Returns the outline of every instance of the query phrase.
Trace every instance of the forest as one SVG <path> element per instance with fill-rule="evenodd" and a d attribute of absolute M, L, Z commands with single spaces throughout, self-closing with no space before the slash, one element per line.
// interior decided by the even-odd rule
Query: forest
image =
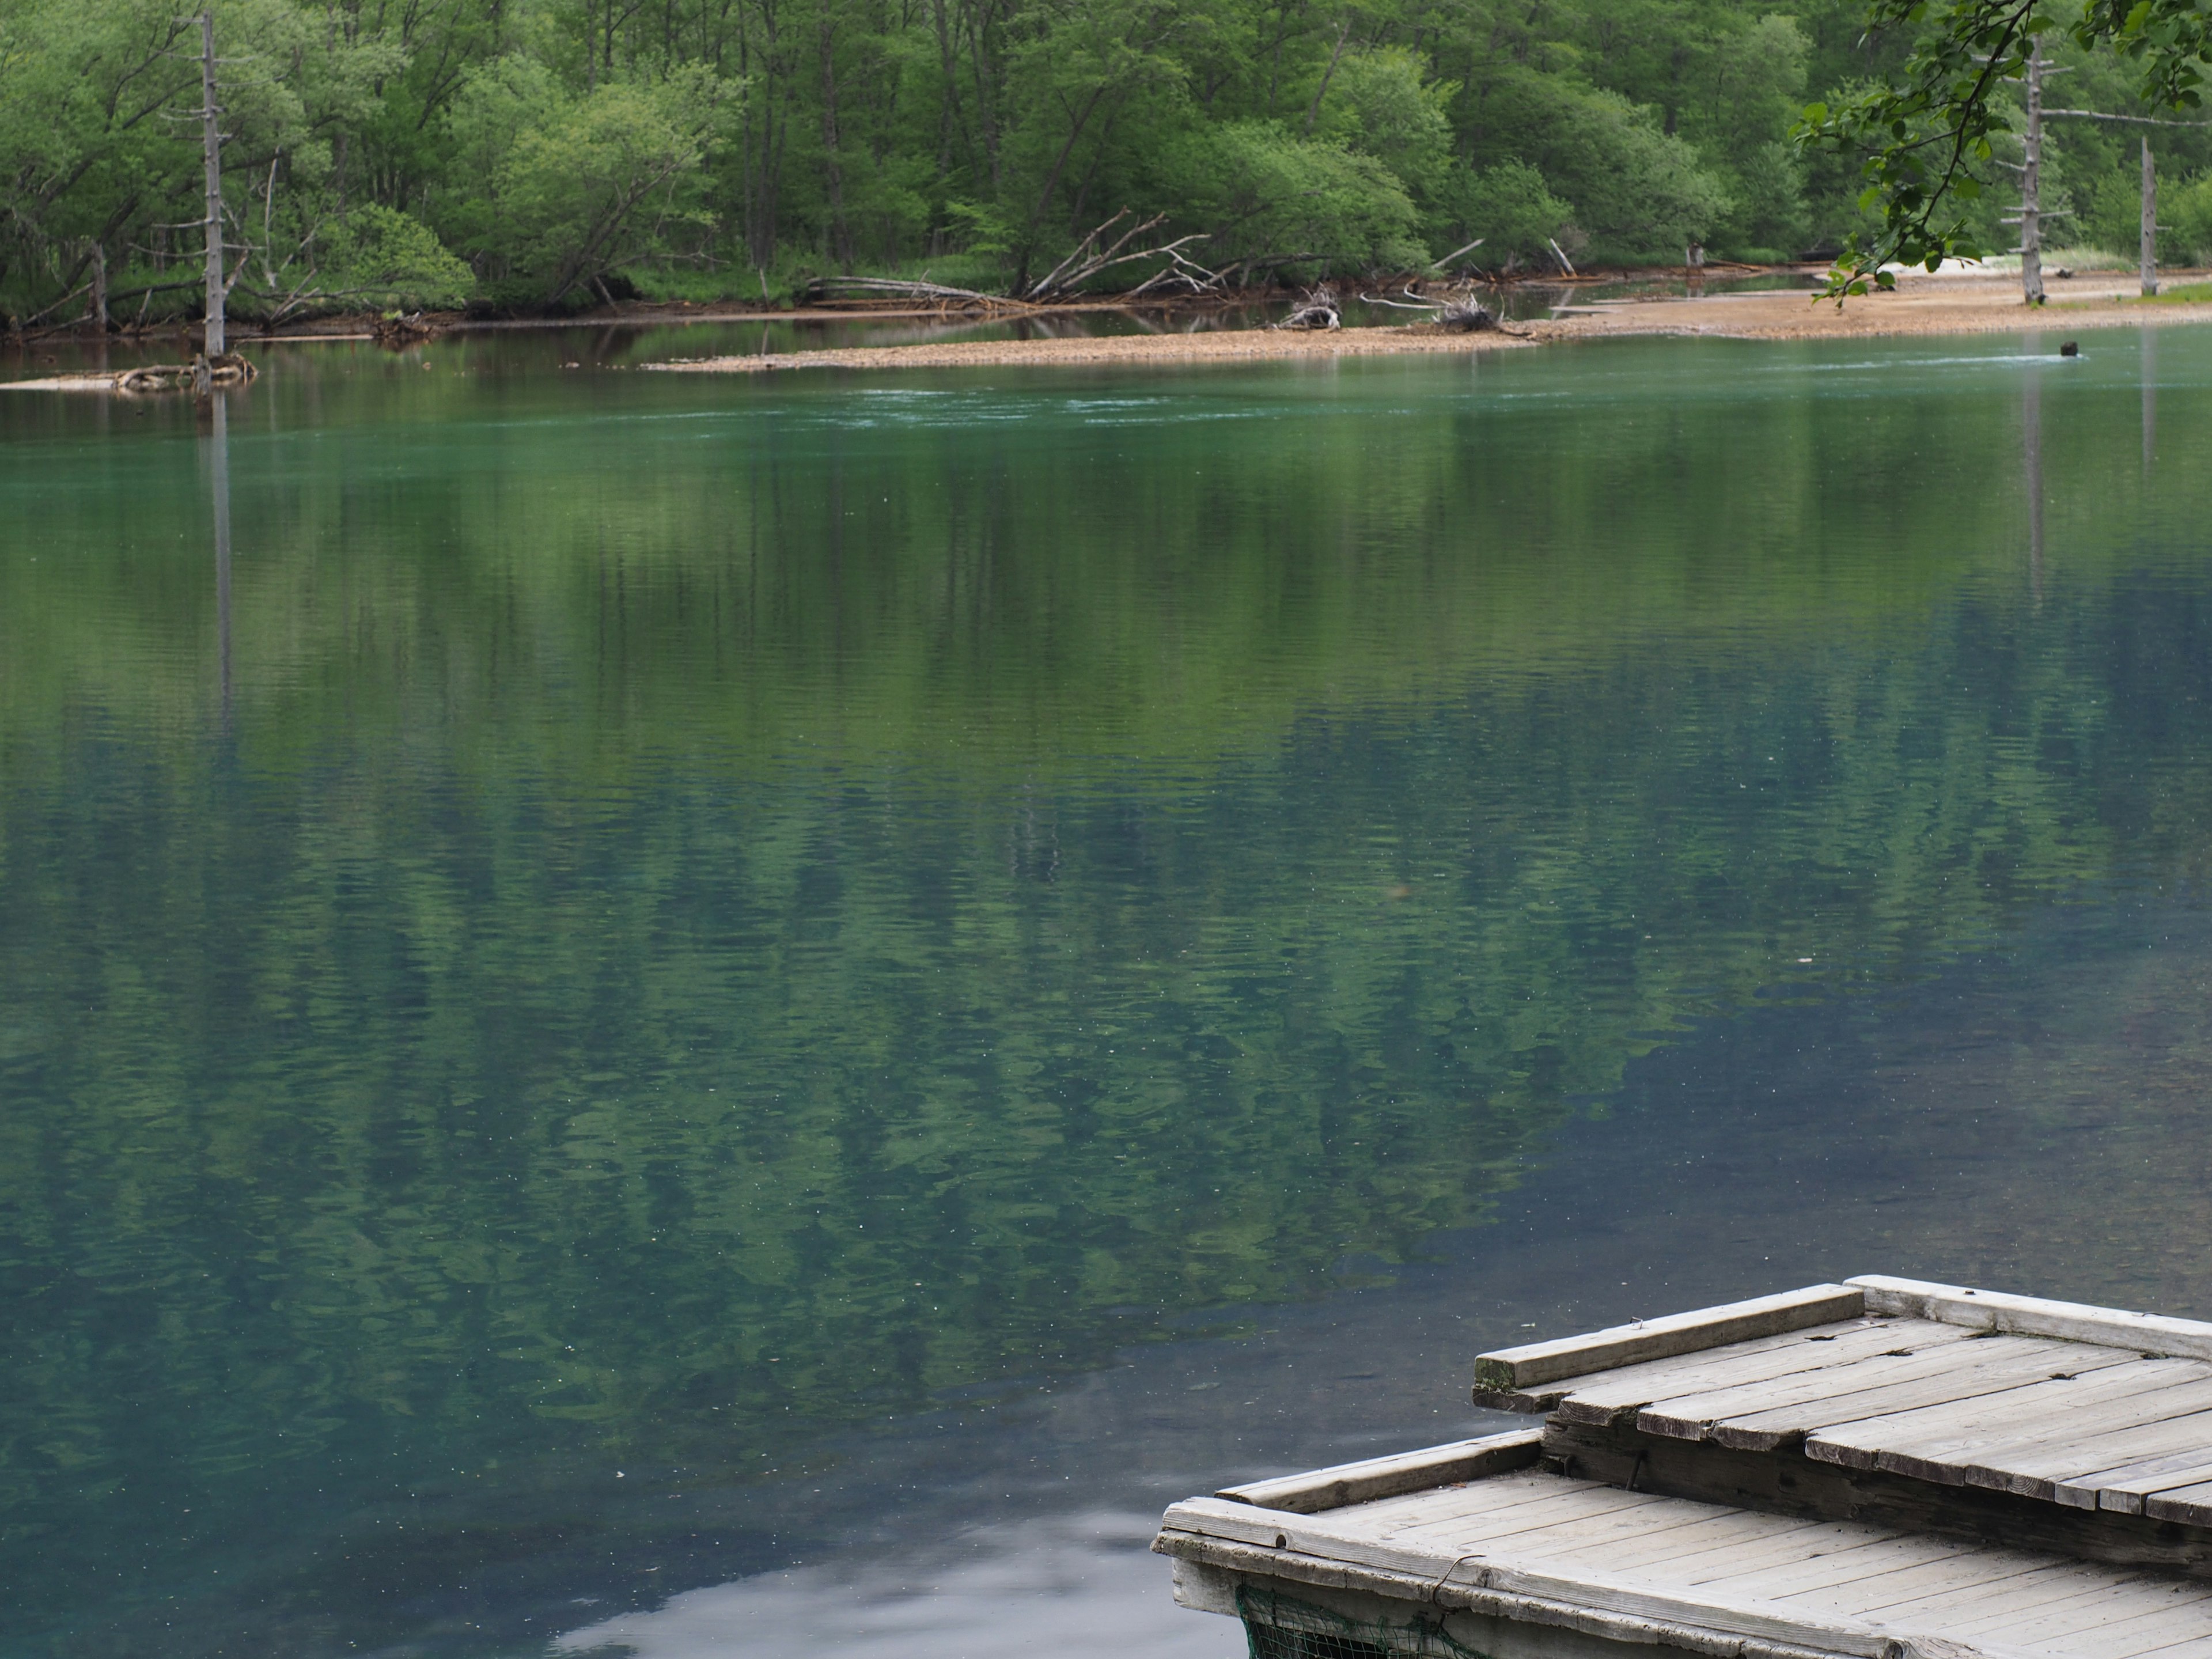
<path fill-rule="evenodd" d="M 1527 270 L 1564 255 L 1588 266 L 1677 262 L 1692 240 L 1723 258 L 1769 263 L 1844 246 L 1864 225 L 1859 157 L 1795 133 L 1810 100 L 1859 96 L 1894 79 L 1912 52 L 1907 29 L 1870 27 L 1861 0 L 214 0 L 230 310 L 267 325 L 319 313 L 430 307 L 542 314 L 629 297 L 787 304 L 824 274 L 887 273 L 1001 291 L 1030 283 L 1115 214 L 1237 287 L 1345 273 L 1422 270 L 1457 252 L 1462 270 Z M 195 307 L 203 208 L 199 21 L 170 0 L 0 0 L 0 313 L 11 330 L 181 317 Z M 2196 127 L 2124 128 L 2057 122 L 2044 169 L 2057 242 L 2128 250 L 2136 236 L 2136 133 L 2154 131 L 2166 184 L 2162 257 L 2171 264 L 2212 260 L 2212 138 Z M 2140 108 L 2133 70 L 2107 49 L 2089 52 L 2053 33 L 2067 104 L 2118 112 Z M 2005 246 L 2001 188 L 1974 207 L 1982 246 Z M 1161 264 L 1127 262 L 1097 279 L 1127 289 Z"/>

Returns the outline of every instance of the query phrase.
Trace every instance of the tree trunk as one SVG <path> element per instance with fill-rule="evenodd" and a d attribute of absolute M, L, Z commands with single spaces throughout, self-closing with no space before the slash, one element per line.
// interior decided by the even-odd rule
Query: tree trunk
<path fill-rule="evenodd" d="M 216 57 L 212 5 L 204 7 L 201 15 L 203 93 L 203 125 L 205 212 L 204 226 L 205 267 L 205 311 L 204 352 L 210 358 L 225 353 L 225 285 L 223 276 L 219 113 L 216 101 Z"/>
<path fill-rule="evenodd" d="M 2040 263 L 2041 248 L 2039 185 L 2042 135 L 2042 81 L 2045 61 L 2041 52 L 2039 35 L 2031 39 L 2026 71 L 2026 124 L 2023 134 L 2024 156 L 2021 216 L 2021 254 L 2024 301 L 2031 307 L 2043 304 L 2045 297 Z"/>
<path fill-rule="evenodd" d="M 2156 268 L 2156 176 L 2152 151 L 2146 133 L 2141 140 L 2141 191 L 2140 259 L 2141 294 L 2145 297 L 2153 297 L 2159 292 Z"/>

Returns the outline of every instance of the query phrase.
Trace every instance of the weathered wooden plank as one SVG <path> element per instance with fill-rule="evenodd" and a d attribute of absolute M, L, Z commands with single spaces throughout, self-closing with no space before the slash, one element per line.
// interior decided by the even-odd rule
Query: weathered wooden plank
<path fill-rule="evenodd" d="M 1860 1332 L 1893 1328 L 1960 1336 L 1971 1334 L 1939 1322 L 1888 1316 L 1859 1317 L 1723 1345 L 1718 1347 L 1570 1376 L 1516 1389 L 1476 1388 L 1475 1402 L 1493 1408 L 1531 1412 L 1551 1412 L 1569 1398 L 1594 1389 L 1634 1390 L 1676 1376 L 1690 1378 L 1693 1387 L 1705 1386 L 1695 1381 L 1707 1367 L 1747 1367 L 1744 1381 L 1763 1373 L 1753 1369 L 1771 1358 L 1777 1376 L 1796 1368 L 1801 1343 L 1854 1339 Z M 1688 1389 L 1668 1385 L 1659 1388 L 1660 1394 L 1686 1392 Z"/>
<path fill-rule="evenodd" d="M 1510 1475 L 1332 1513 L 1336 1525 L 1380 1537 L 1394 1536 L 1406 1528 L 1437 1527 L 1445 1524 L 1535 1526 L 1558 1516 L 1605 1513 L 1626 1502 L 1648 1501 L 1649 1495 L 1627 1492 L 1616 1486 L 1539 1473 L 1528 1476 Z M 1497 1494 L 1492 1490 L 1502 1482 L 1525 1480 L 1528 1486 L 1508 1494 Z"/>
<path fill-rule="evenodd" d="M 2136 1577 L 2079 1564 L 2045 1559 L 2045 1564 L 2017 1577 L 1997 1580 L 1980 1588 L 1952 1592 L 1869 1611 L 1869 1621 L 1929 1630 L 1947 1637 L 1959 1634 L 1966 1626 L 1993 1613 L 2008 1612 L 2015 1618 L 2118 1582 L 2142 1582 Z"/>
<path fill-rule="evenodd" d="M 2147 1496 L 2212 1480 L 2212 1449 L 2199 1448 L 2083 1474 L 2057 1483 L 2054 1501 L 2076 1507 L 2093 1507 L 2119 1513 L 2141 1514 Z"/>
<path fill-rule="evenodd" d="M 1716 1443 L 1746 1450 L 1769 1451 L 1839 1422 L 1948 1397 L 2000 1394 L 2049 1376 L 2050 1356 L 2022 1352 L 1854 1394 L 1808 1401 L 1802 1405 L 1748 1414 L 1717 1424 L 1707 1437 Z M 2127 1357 L 2115 1351 L 2076 1348 L 2068 1363 L 2085 1370 L 2093 1364 L 2123 1363 Z M 2081 1356 L 2110 1356 L 2092 1361 Z"/>
<path fill-rule="evenodd" d="M 2212 1431 L 2205 1415 L 2212 1410 L 2212 1386 L 2190 1384 L 2142 1397 L 2118 1409 L 2100 1409 L 2071 1419 L 2053 1419 L 2042 1437 L 2024 1437 L 1954 1458 L 1971 1484 L 1996 1484 L 1983 1474 L 2027 1474 L 2058 1479 L 2193 1449 L 2212 1450 Z M 2039 1484 L 2029 1495 L 2049 1498 L 2051 1492 Z"/>
<path fill-rule="evenodd" d="M 1973 1548 L 1959 1541 L 1894 1534 L 1876 1534 L 1861 1539 L 1838 1540 L 1831 1547 L 1809 1553 L 1802 1547 L 1790 1556 L 1746 1561 L 1685 1578 L 1701 1591 L 1724 1595 L 1735 1600 L 1778 1601 L 1828 1585 L 1863 1579 L 1950 1559 Z"/>
<path fill-rule="evenodd" d="M 1451 1529 L 1425 1530 L 1418 1535 L 1422 1541 L 1455 1547 L 1480 1544 L 1486 1555 L 1518 1559 L 1538 1558 L 1558 1564 L 1584 1563 L 1601 1571 L 1618 1571 L 1615 1552 L 1679 1531 L 1684 1521 L 1674 1500 L 1652 1499 L 1640 1506 L 1627 1506 L 1601 1515 L 1561 1516 L 1539 1526 L 1508 1534 L 1491 1532 L 1474 1539 Z M 1391 1541 L 1406 1542 L 1416 1534 L 1399 1533 Z"/>
<path fill-rule="evenodd" d="M 2212 1610 L 2201 1602 L 2192 1606 L 2146 1611 L 2131 1618 L 2114 1621 L 2076 1636 L 2070 1644 L 2087 1659 L 2133 1659 L 2135 1656 L 2169 1647 L 2181 1642 L 2212 1643 Z"/>
<path fill-rule="evenodd" d="M 2120 1351 L 2070 1347 L 2043 1339 L 1996 1337 L 1894 1358 L 1887 1356 L 1818 1374 L 1676 1401 L 1660 1401 L 1637 1415 L 1637 1426 L 1645 1431 L 1684 1439 L 1705 1439 L 1744 1449 L 1765 1450 L 1835 1424 L 2015 1388 L 2049 1377 L 2062 1358 L 2070 1369 L 2083 1370 L 2125 1362 L 2130 1356 Z"/>
<path fill-rule="evenodd" d="M 2000 1584 L 2017 1584 L 2023 1577 L 2045 1568 L 2043 1560 L 2008 1552 L 1966 1545 L 1963 1553 L 1882 1576 L 1876 1583 L 1854 1579 L 1847 1585 L 1802 1593 L 1802 1598 L 1812 1602 L 1825 1595 L 1850 1595 L 1855 1615 L 1874 1620 L 1889 1609 L 1930 1602 L 1954 1607 L 1969 1595 Z"/>
<path fill-rule="evenodd" d="M 2212 1481 L 2201 1485 L 2166 1490 L 2146 1498 L 2142 1513 L 2149 1520 L 2163 1522 L 2175 1522 L 2191 1526 L 2212 1528 Z"/>
<path fill-rule="evenodd" d="M 1382 1531 L 1395 1526 L 1423 1522 L 1453 1515 L 1500 1512 L 1517 1504 L 1556 1500 L 1563 1488 L 1595 1492 L 1613 1490 L 1601 1482 L 1564 1479 L 1556 1474 L 1531 1469 L 1489 1477 L 1483 1481 L 1376 1500 L 1356 1506 L 1357 1514 L 1345 1523 Z"/>
<path fill-rule="evenodd" d="M 2087 1656 L 2109 1652 L 2128 1632 L 2151 1632 L 2177 1639 L 2212 1636 L 2212 1611 L 2203 1597 L 2179 1589 L 2166 1594 L 2176 1605 L 2168 1607 L 2145 1606 L 2159 1594 L 2145 1585 L 2120 1585 L 2100 1595 L 2057 1605 L 2022 1619 L 2008 1614 L 1970 1628 L 1967 1639 L 1980 1635 L 2000 1638 L 2012 1644 L 2029 1646 L 2063 1644 L 2069 1651 Z"/>
<path fill-rule="evenodd" d="M 2166 1642 L 2156 1647 L 2137 1650 L 2129 1659 L 2206 1659 L 2212 1655 L 2212 1640 L 2200 1636 L 2191 1636 L 2179 1642 Z"/>
<path fill-rule="evenodd" d="M 1779 1524 L 1760 1538 L 1741 1540 L 1729 1547 L 1716 1547 L 1668 1562 L 1665 1575 L 1669 1581 L 1701 1586 L 1874 1543 L 1908 1540 L 1912 1534 L 1842 1521 L 1796 1525 Z"/>
<path fill-rule="evenodd" d="M 1980 1635 L 2001 1636 L 2009 1643 L 2029 1645 L 2113 1625 L 2144 1614 L 2146 1603 L 2162 1596 L 2193 1611 L 2193 1616 L 2203 1620 L 2206 1634 L 2212 1635 L 2212 1606 L 2207 1606 L 2209 1592 L 2203 1585 L 2180 1583 L 2162 1588 L 2147 1580 L 2136 1579 L 2087 1589 L 2026 1613 L 2008 1606 L 1946 1629 L 1971 1640 Z"/>
<path fill-rule="evenodd" d="M 1756 1534 L 1739 1537 L 1711 1536 L 1700 1542 L 1694 1538 L 1686 1540 L 1691 1547 L 1677 1552 L 1656 1552 L 1638 1569 L 1673 1582 L 1694 1582 L 1726 1572 L 1746 1563 L 1779 1563 L 1837 1547 L 1839 1540 L 1858 1536 L 1887 1537 L 1904 1535 L 1873 1528 L 1851 1528 L 1850 1524 L 1796 1520 L 1783 1516 L 1766 1516 L 1769 1525 Z M 1626 1570 L 1609 1562 L 1602 1565 L 1608 1570 Z M 1846 1529 L 1840 1534 L 1828 1529 L 1840 1525 Z"/>
<path fill-rule="evenodd" d="M 2115 1365 L 2054 1377 L 1991 1395 L 1978 1395 L 1825 1428 L 1807 1442 L 1807 1454 L 1816 1460 L 1855 1468 L 1884 1468 L 1923 1479 L 1955 1480 L 1948 1472 L 1963 1451 L 2050 1437 L 2055 1419 L 2096 1408 L 2101 1413 L 2131 1411 L 2132 1404 L 2179 1385 L 2212 1382 L 2212 1367 L 2197 1361 L 2134 1359 Z"/>
<path fill-rule="evenodd" d="M 1636 1540 L 1610 1545 L 1601 1565 L 1617 1572 L 1662 1567 L 1671 1569 L 1701 1555 L 1738 1550 L 1753 1542 L 1816 1526 L 1819 1522 L 1750 1512 L 1716 1510 L 1702 1519 L 1687 1522 L 1677 1520 L 1664 1531 Z"/>
<path fill-rule="evenodd" d="M 1478 1356 L 1474 1386 L 1479 1390 L 1521 1389 L 1554 1380 L 1716 1347 L 1739 1341 L 1855 1318 L 1863 1311 L 1863 1294 L 1841 1285 L 1822 1285 L 1571 1337 L 1517 1346 Z"/>
<path fill-rule="evenodd" d="M 2201 1637 L 2191 1637 L 2177 1643 L 2166 1643 L 2156 1648 L 2139 1650 L 2132 1659 L 2206 1659 L 2212 1655 L 2212 1641 Z"/>
<path fill-rule="evenodd" d="M 1962 1352 L 1963 1337 L 1958 1343 L 1881 1353 L 1819 1372 L 1802 1372 L 1763 1382 L 1658 1399 L 1638 1412 L 1635 1422 L 1644 1431 L 1686 1439 L 1699 1439 L 1717 1422 L 1771 1409 L 1845 1395 L 1902 1382 L 1962 1375 L 1973 1364 Z M 1975 1340 L 1975 1359 L 1984 1358 L 1993 1346 L 2001 1358 L 2027 1351 L 2014 1339 Z"/>
<path fill-rule="evenodd" d="M 1902 1350 L 1918 1352 L 1971 1339 L 1972 1334 L 1957 1327 L 1909 1319 L 1854 1320 L 1696 1354 L 1646 1364 L 1545 1387 L 1561 1390 L 1553 1408 L 1563 1420 L 1595 1425 L 1659 1401 L 1740 1387 L 1834 1368 Z"/>
<path fill-rule="evenodd" d="M 2144 1423 L 2109 1433 L 2084 1434 L 2040 1447 L 2023 1448 L 1996 1458 L 1974 1460 L 1966 1468 L 1966 1483 L 2052 1502 L 2058 1480 L 2100 1468 L 2182 1451 L 2212 1449 L 2212 1413 L 2201 1412 L 2168 1420 Z"/>
<path fill-rule="evenodd" d="M 1517 1505 L 1510 1510 L 1494 1515 L 1465 1515 L 1402 1523 L 1387 1534 L 1389 1542 L 1405 1543 L 1444 1538 L 1484 1543 L 1498 1542 L 1546 1528 L 1563 1522 L 1583 1522 L 1622 1511 L 1647 1510 L 1664 1501 L 1650 1494 L 1631 1492 L 1608 1487 L 1584 1492 L 1577 1499 Z"/>
<path fill-rule="evenodd" d="M 1473 1480 L 1532 1465 L 1540 1455 L 1541 1431 L 1532 1429 L 1462 1441 L 1389 1456 L 1364 1460 L 1298 1474 L 1240 1485 L 1215 1493 L 1218 1498 L 1287 1512 L 1312 1513 Z"/>
<path fill-rule="evenodd" d="M 2212 1322 L 1875 1275 L 1863 1275 L 1844 1282 L 1864 1291 L 1868 1311 L 1903 1315 L 2008 1333 L 2130 1348 L 2144 1353 L 2212 1360 Z"/>

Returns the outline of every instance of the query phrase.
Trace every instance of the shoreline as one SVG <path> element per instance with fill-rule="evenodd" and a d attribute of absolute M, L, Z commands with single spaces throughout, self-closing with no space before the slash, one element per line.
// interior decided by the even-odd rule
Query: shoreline
<path fill-rule="evenodd" d="M 2212 321 L 2212 301 L 2145 302 L 2136 297 L 2131 272 L 2051 280 L 2046 306 L 2032 311 L 2022 303 L 2014 273 L 1900 276 L 1896 291 L 1850 299 L 1841 309 L 1802 290 L 1769 290 L 1595 302 L 1553 318 L 1509 324 L 1515 332 L 1446 333 L 1425 325 L 1364 327 L 1316 334 L 1260 330 L 842 347 L 641 364 L 641 369 L 659 373 L 754 374 L 827 368 L 856 371 L 950 368 L 1260 362 L 1511 349 L 1610 337 L 1662 337 L 1753 340 L 1820 339 L 2002 333 L 2046 333 Z"/>
<path fill-rule="evenodd" d="M 1690 337 L 1741 340 L 1815 340 L 2004 333 L 2063 336 L 2078 331 L 2212 322 L 2212 299 L 2143 301 L 2134 273 L 2101 272 L 2050 281 L 2047 305 L 2032 311 L 2020 299 L 2016 273 L 1901 274 L 1896 290 L 1850 299 L 1841 309 L 1804 289 L 1733 290 L 1703 295 L 1626 297 L 1564 306 L 1552 318 L 1507 322 L 1504 331 L 1446 333 L 1430 323 L 1358 326 L 1328 332 L 1298 332 L 1261 328 L 811 347 L 781 352 L 666 360 L 630 365 L 639 373 L 758 374 L 825 369 L 866 372 L 997 367 L 1189 366 L 1507 350 L 1613 337 Z M 124 369 L 81 369 L 0 383 L 0 391 L 113 392 Z M 243 349 L 295 343 L 356 341 L 370 336 L 330 331 L 243 338 Z M 817 314 L 821 321 L 892 319 L 897 313 Z M 2199 273 L 2167 273 L 2173 285 L 2203 278 Z M 782 312 L 772 319 L 788 322 L 811 314 Z M 1127 310 L 1108 305 L 1062 309 Z M 686 320 L 724 321 L 736 319 L 701 316 Z"/>

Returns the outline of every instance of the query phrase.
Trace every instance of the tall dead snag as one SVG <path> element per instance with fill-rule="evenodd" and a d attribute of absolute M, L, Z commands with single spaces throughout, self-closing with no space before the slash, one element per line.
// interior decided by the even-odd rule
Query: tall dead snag
<path fill-rule="evenodd" d="M 2140 272 L 2142 297 L 2154 297 L 2159 291 L 2156 268 L 2156 171 L 2147 133 L 2143 133 L 2141 143 Z M 2043 110 L 2046 118 L 2078 118 L 2124 125 L 2202 129 L 2212 125 L 2212 121 L 2185 121 L 2065 108 Z"/>
<path fill-rule="evenodd" d="M 2023 161 L 2014 167 L 2021 176 L 2021 198 L 2018 212 L 2003 222 L 2020 225 L 2021 272 L 2024 302 L 2031 307 L 2042 305 L 2046 296 L 2041 270 L 2041 222 L 2045 216 L 2040 202 L 2040 173 L 2044 112 L 2042 106 L 2043 80 L 2051 66 L 2042 52 L 2039 35 L 2031 37 L 2023 77 L 2026 91 L 2026 119 L 2022 133 Z"/>
<path fill-rule="evenodd" d="M 227 293 L 223 277 L 222 237 L 222 205 L 220 152 L 222 138 L 216 94 L 215 37 L 212 5 L 204 5 L 200 16 L 203 102 L 202 115 L 205 203 L 204 226 L 205 270 L 205 307 L 204 355 L 210 360 L 226 354 L 225 307 Z"/>
<path fill-rule="evenodd" d="M 2153 155 L 2146 133 L 2141 139 L 2141 182 L 2140 264 L 2141 294 L 2145 298 L 2155 296 L 2158 291 L 2156 271 L 2156 179 Z"/>

